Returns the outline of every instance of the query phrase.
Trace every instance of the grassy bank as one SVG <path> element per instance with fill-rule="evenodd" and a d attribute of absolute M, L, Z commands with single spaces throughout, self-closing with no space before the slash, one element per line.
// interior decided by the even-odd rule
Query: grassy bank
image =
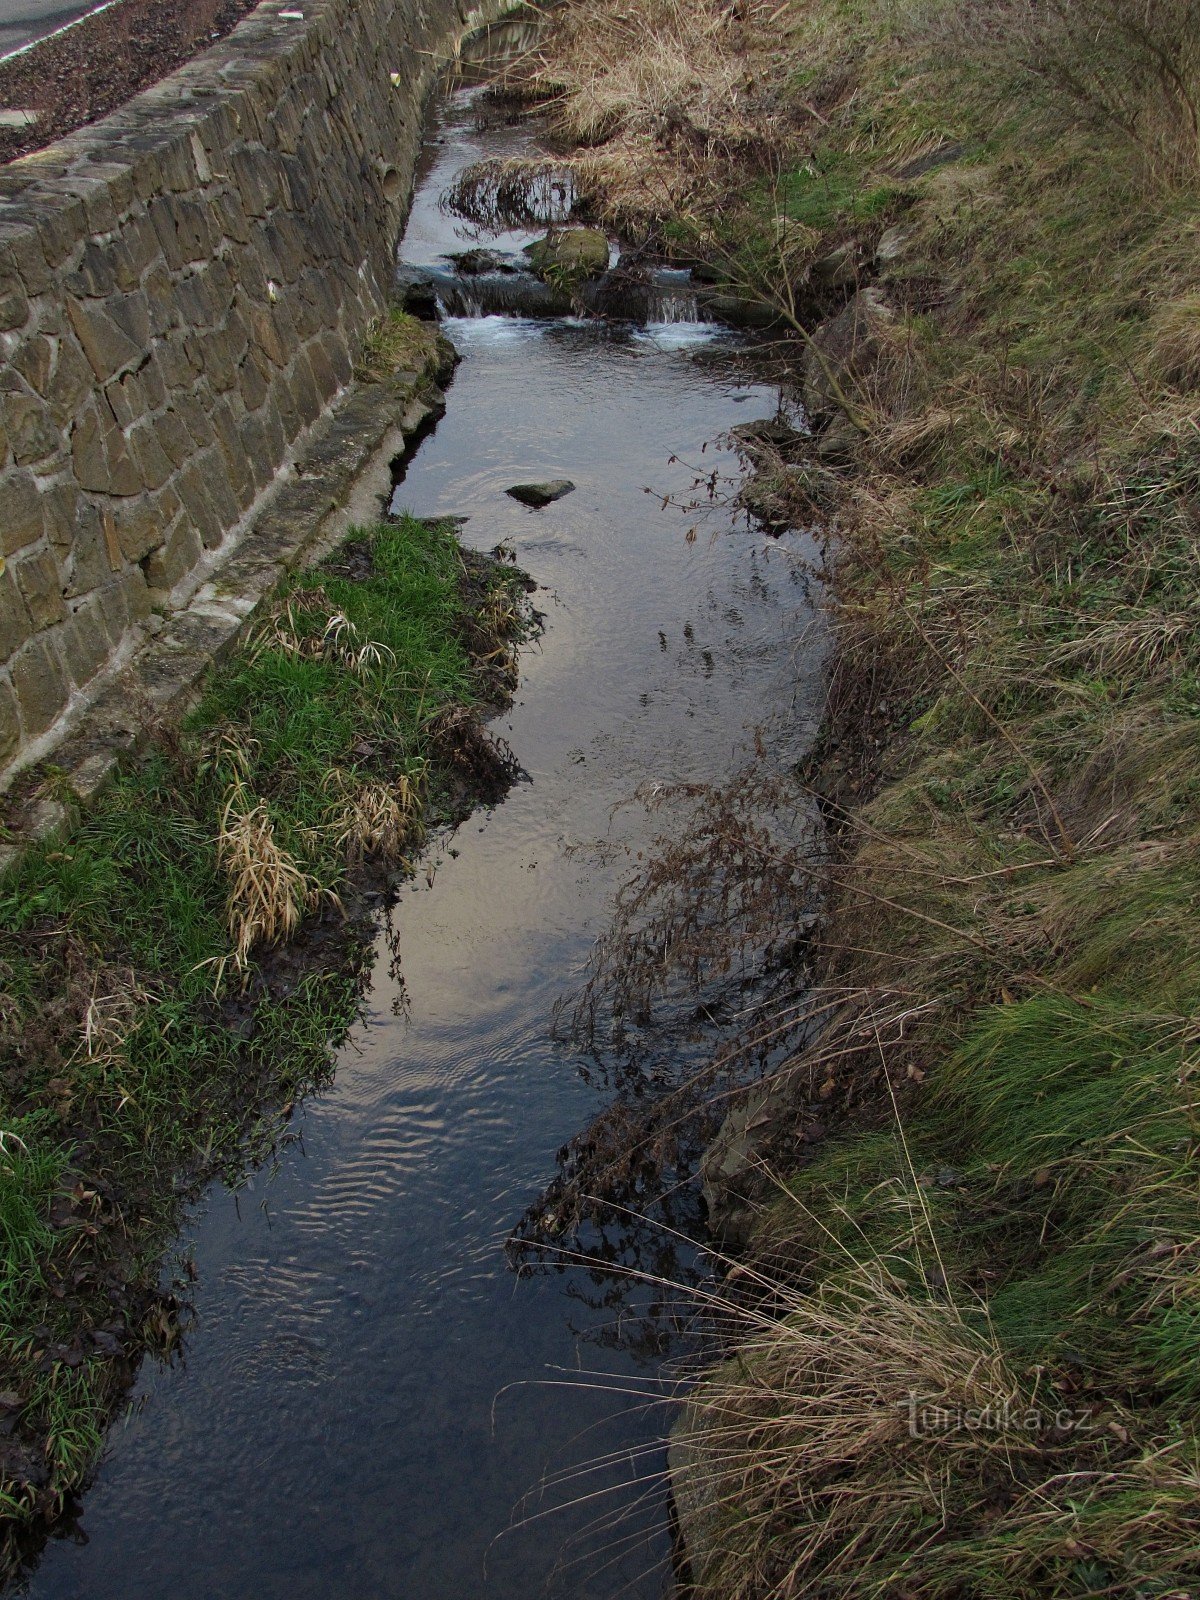
<path fill-rule="evenodd" d="M 356 1016 L 374 929 L 369 909 L 389 875 L 404 874 L 427 826 L 503 791 L 510 776 L 507 756 L 484 735 L 477 709 L 503 701 L 514 677 L 513 652 L 527 613 L 514 571 L 464 553 L 451 529 L 405 518 L 355 533 L 321 566 L 289 583 L 180 729 L 157 729 L 146 759 L 120 775 L 66 840 L 32 848 L 0 884 L 0 1510 L 12 1559 L 23 1527 L 52 1516 L 93 1465 L 107 1418 L 146 1347 L 168 1354 L 178 1337 L 179 1305 L 158 1287 L 158 1260 L 189 1191 L 217 1172 L 236 1182 L 248 1162 L 270 1150 L 296 1097 L 329 1076 L 332 1048 Z"/>
<path fill-rule="evenodd" d="M 775 487 L 804 522 L 818 509 L 840 535 L 831 605 L 838 646 L 821 758 L 804 777 L 823 793 L 832 839 L 813 1005 L 825 1020 L 789 1063 L 796 1093 L 739 1278 L 739 1349 L 695 1391 L 689 1476 L 710 1508 L 692 1555 L 701 1596 L 1188 1596 L 1200 1585 L 1200 1159 L 1196 1107 L 1200 987 L 1200 407 L 1200 10 L 1191 1 L 813 0 L 733 9 L 638 0 L 567 7 L 540 58 L 519 69 L 523 87 L 544 94 L 592 209 L 717 264 L 730 289 L 774 304 L 820 436 L 774 463 Z"/>

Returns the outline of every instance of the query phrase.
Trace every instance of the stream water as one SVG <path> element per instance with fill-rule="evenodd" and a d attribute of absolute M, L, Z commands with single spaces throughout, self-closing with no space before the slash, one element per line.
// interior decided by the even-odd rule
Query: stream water
<path fill-rule="evenodd" d="M 576 1270 L 516 1276 L 505 1260 L 505 1236 L 554 1171 L 556 1150 L 602 1106 L 608 1089 L 577 1051 L 552 1039 L 553 1004 L 578 986 L 628 858 L 658 827 L 635 806 L 612 813 L 643 782 L 721 779 L 746 749 L 753 724 L 776 714 L 802 745 L 818 709 L 820 649 L 803 577 L 804 535 L 770 540 L 718 500 L 692 509 L 694 470 L 737 473 L 736 458 L 714 442 L 735 423 L 774 413 L 777 394 L 744 374 L 735 335 L 680 318 L 675 298 L 655 323 L 529 318 L 480 306 L 444 325 L 463 356 L 444 419 L 411 460 L 394 502 L 418 513 L 466 516 L 464 542 L 484 550 L 506 540 L 538 585 L 545 634 L 524 653 L 518 698 L 499 726 L 529 775 L 497 810 L 470 819 L 401 895 L 392 917 L 403 987 L 382 933 L 362 1021 L 340 1054 L 335 1083 L 297 1113 L 297 1139 L 238 1192 L 214 1188 L 193 1218 L 180 1247 L 194 1263 L 195 1323 L 173 1365 L 145 1364 L 128 1417 L 117 1425 L 74 1536 L 51 1542 L 27 1589 L 37 1599 L 392 1597 L 447 1600 L 663 1596 L 672 1583 L 660 1440 L 670 1417 L 627 1391 L 657 1392 L 670 1342 L 630 1335 L 646 1293 L 603 1285 Z M 449 96 L 435 119 L 403 259 L 427 267 L 474 241 L 437 203 L 462 163 L 526 135 L 475 129 L 471 90 Z M 503 492 L 515 481 L 564 476 L 576 491 L 542 511 L 526 510 Z M 515 252 L 527 235 L 486 241 Z"/>

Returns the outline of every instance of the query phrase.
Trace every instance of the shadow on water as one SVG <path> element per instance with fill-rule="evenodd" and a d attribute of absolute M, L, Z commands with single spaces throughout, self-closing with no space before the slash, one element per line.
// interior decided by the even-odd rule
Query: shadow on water
<path fill-rule="evenodd" d="M 752 725 L 781 712 L 800 749 L 819 711 L 819 645 L 795 646 L 813 612 L 803 574 L 807 536 L 770 540 L 694 485 L 714 468 L 735 478 L 737 460 L 716 441 L 736 422 L 773 413 L 777 396 L 742 370 L 736 338 L 695 320 L 535 319 L 482 304 L 445 322 L 462 358 L 445 418 L 408 465 L 394 502 L 420 515 L 460 515 L 465 543 L 488 551 L 503 541 L 538 582 L 545 635 L 526 652 L 517 699 L 500 727 L 531 779 L 437 845 L 382 930 L 360 1024 L 341 1053 L 335 1083 L 297 1114 L 294 1140 L 237 1192 L 214 1188 L 180 1245 L 194 1279 L 194 1325 L 174 1366 L 147 1365 L 73 1536 L 51 1544 L 28 1588 L 36 1600 L 371 1596 L 434 1600 L 655 1597 L 672 1591 L 663 1483 L 663 1394 L 685 1311 L 668 1291 L 600 1271 L 513 1273 L 504 1247 L 512 1229 L 554 1176 L 557 1151 L 606 1104 L 613 1086 L 573 1042 L 554 1038 L 555 1003 L 579 990 L 620 880 L 664 823 L 627 800 L 642 784 L 719 781 L 750 747 Z M 408 267 L 450 272 L 449 253 L 471 248 L 470 229 L 438 204 L 465 164 L 528 139 L 524 129 L 477 129 L 470 88 L 448 98 L 435 122 L 403 252 Z M 585 1243 L 621 1262 L 672 1279 L 693 1265 L 660 1230 L 597 1231 Z M 516 480 L 570 477 L 575 492 L 538 512 L 505 495 Z M 680 1059 L 705 1047 L 699 1028 L 670 1042 Z M 520 233 L 487 241 L 490 249 L 520 252 Z M 696 1220 L 689 1190 L 678 1220 Z"/>

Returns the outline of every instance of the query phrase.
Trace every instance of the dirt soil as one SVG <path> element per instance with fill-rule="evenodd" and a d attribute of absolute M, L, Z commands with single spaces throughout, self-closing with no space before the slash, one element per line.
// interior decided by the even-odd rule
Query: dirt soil
<path fill-rule="evenodd" d="M 119 4 L 0 66 L 0 108 L 38 110 L 39 121 L 25 128 L 0 128 L 0 162 L 10 162 L 110 113 L 232 31 L 241 18 L 253 10 L 258 0 L 120 0 Z"/>

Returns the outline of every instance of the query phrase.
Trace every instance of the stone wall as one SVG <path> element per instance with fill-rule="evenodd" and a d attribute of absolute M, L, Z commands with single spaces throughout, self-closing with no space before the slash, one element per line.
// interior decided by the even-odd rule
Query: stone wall
<path fill-rule="evenodd" d="M 420 143 L 423 104 L 438 58 L 468 20 L 456 0 L 267 0 L 224 41 L 112 116 L 0 172 L 0 774 L 41 753 L 140 637 L 150 612 L 175 609 L 234 544 L 329 401 L 348 382 L 365 325 L 384 306 Z"/>

